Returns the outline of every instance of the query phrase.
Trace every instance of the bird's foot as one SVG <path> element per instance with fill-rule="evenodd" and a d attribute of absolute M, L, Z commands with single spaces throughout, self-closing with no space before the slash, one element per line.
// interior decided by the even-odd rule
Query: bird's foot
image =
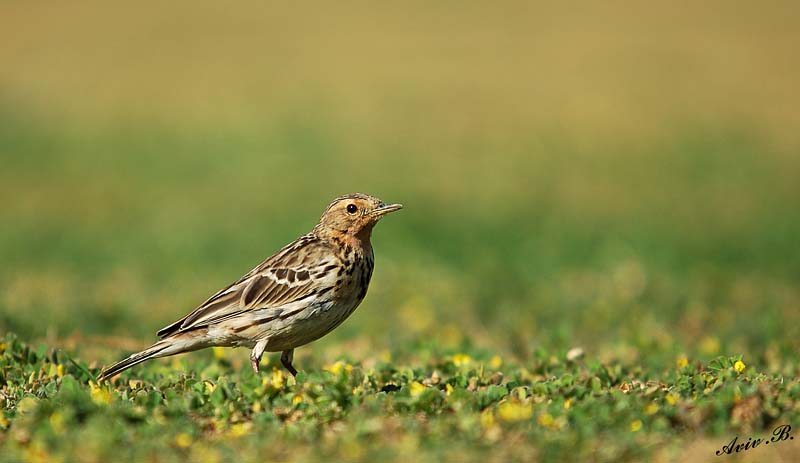
<path fill-rule="evenodd" d="M 297 370 L 292 366 L 293 358 L 293 348 L 292 350 L 283 351 L 281 357 L 281 362 L 284 367 L 291 373 L 293 377 L 297 377 Z"/>
<path fill-rule="evenodd" d="M 251 366 L 255 374 L 259 374 L 259 366 L 260 360 L 266 348 L 267 340 L 263 339 L 256 343 L 250 355 Z"/>
<path fill-rule="evenodd" d="M 284 364 L 284 365 L 288 371 L 292 374 L 293 377 L 296 377 L 298 372 L 292 365 L 293 364 Z"/>

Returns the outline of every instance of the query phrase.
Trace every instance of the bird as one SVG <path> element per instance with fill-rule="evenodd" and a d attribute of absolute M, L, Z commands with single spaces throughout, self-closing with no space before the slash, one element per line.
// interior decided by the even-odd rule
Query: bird
<path fill-rule="evenodd" d="M 354 193 L 335 198 L 326 209 L 313 229 L 282 248 L 236 281 L 220 290 L 187 315 L 157 332 L 158 340 L 151 346 L 103 369 L 98 377 L 99 383 L 147 360 L 174 355 L 210 347 L 247 347 L 251 349 L 250 362 L 253 371 L 258 374 L 260 361 L 264 352 L 281 352 L 280 362 L 294 377 L 298 374 L 293 364 L 294 349 L 321 338 L 346 320 L 365 298 L 374 267 L 374 256 L 371 240 L 372 228 L 386 215 L 402 208 L 402 204 L 386 203 L 375 197 L 360 193 Z"/>

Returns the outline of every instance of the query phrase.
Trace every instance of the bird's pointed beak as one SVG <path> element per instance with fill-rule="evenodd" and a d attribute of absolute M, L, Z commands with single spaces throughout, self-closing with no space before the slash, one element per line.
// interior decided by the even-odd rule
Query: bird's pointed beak
<path fill-rule="evenodd" d="M 396 211 L 402 208 L 402 204 L 393 203 L 395 204 L 383 204 L 374 209 L 371 213 L 371 215 L 378 216 L 382 216 L 389 213 Z"/>

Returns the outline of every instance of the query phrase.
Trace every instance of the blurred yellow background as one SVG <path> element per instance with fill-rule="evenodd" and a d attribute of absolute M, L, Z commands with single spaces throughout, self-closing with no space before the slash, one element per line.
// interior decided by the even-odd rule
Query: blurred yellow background
<path fill-rule="evenodd" d="M 133 117 L 190 127 L 204 124 L 251 128 L 310 107 L 315 112 L 304 117 L 334 116 L 345 131 L 400 135 L 422 131 L 435 138 L 477 131 L 504 136 L 539 127 L 567 131 L 577 138 L 662 133 L 684 123 L 744 124 L 797 140 L 800 63 L 796 51 L 799 11 L 794 2 L 669 2 L 575 2 L 556 4 L 544 2 L 411 2 L 400 5 L 377 5 L 365 2 L 283 4 L 279 2 L 243 2 L 232 5 L 209 2 L 148 2 L 126 5 L 84 1 L 65 4 L 45 2 L 6 2 L 2 7 L 0 39 L 0 82 L 8 104 L 23 104 L 75 122 L 94 122 L 111 117 Z"/>

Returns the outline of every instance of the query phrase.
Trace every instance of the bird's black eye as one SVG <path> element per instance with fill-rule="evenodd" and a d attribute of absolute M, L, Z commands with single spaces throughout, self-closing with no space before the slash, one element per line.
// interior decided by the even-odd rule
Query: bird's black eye
<path fill-rule="evenodd" d="M 357 212 L 358 210 L 357 206 L 354 204 L 348 204 L 346 209 L 348 213 L 353 214 Z"/>

